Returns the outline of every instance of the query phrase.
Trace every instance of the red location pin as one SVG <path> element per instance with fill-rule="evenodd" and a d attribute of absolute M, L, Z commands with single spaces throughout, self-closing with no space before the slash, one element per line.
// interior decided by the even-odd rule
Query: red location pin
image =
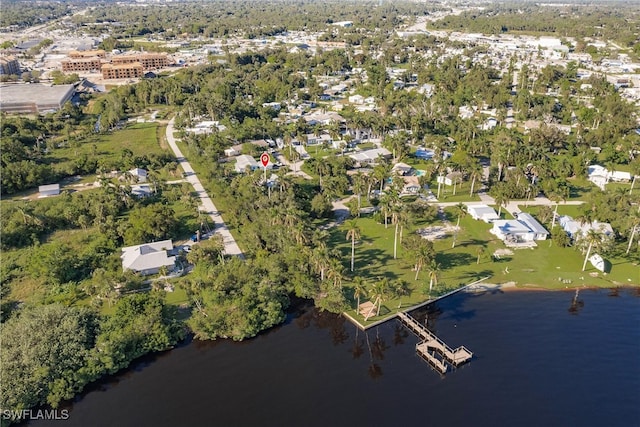
<path fill-rule="evenodd" d="M 264 152 L 260 157 L 260 160 L 264 168 L 266 168 L 270 161 L 270 157 L 268 153 Z"/>

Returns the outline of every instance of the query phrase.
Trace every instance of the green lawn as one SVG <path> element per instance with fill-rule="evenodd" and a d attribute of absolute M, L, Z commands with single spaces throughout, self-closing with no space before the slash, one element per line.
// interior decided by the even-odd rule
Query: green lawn
<path fill-rule="evenodd" d="M 158 135 L 157 130 L 159 123 L 136 123 L 128 125 L 123 129 L 106 134 L 91 136 L 84 142 L 76 147 L 72 146 L 53 150 L 49 156 L 53 162 L 62 165 L 69 162 L 73 162 L 77 157 L 86 154 L 90 156 L 98 156 L 102 159 L 106 160 L 119 158 L 123 149 L 131 150 L 134 156 L 140 156 L 151 153 L 160 153 L 163 151 L 158 142 Z"/>
<path fill-rule="evenodd" d="M 468 217 L 463 217 L 456 247 L 452 248 L 452 236 L 434 242 L 437 262 L 440 266 L 439 281 L 431 296 L 435 297 L 490 275 L 488 283 L 498 283 L 514 282 L 521 287 L 540 287 L 548 289 L 563 289 L 567 287 L 586 286 L 609 287 L 627 285 L 640 285 L 640 253 L 632 257 L 616 256 L 605 257 L 613 264 L 609 274 L 605 275 L 595 270 L 589 263 L 585 272 L 581 271 L 584 256 L 576 249 L 557 247 L 548 240 L 539 242 L 538 247 L 531 249 L 510 249 L 514 254 L 495 259 L 491 255 L 498 249 L 506 249 L 505 245 L 488 231 L 492 226 Z M 414 286 L 410 296 L 383 302 L 380 317 L 370 318 L 370 321 L 376 321 L 398 310 L 399 305 L 403 308 L 428 300 L 428 271 L 421 271 L 417 282 L 411 261 L 399 246 L 397 260 L 393 259 L 394 227 L 385 228 L 370 218 L 362 218 L 357 221 L 363 235 L 356 245 L 355 272 L 349 275 L 364 277 L 370 285 L 384 276 L 392 280 L 404 279 Z M 350 242 L 346 240 L 346 227 L 332 229 L 331 242 L 343 253 L 343 265 L 348 273 L 350 261 Z M 355 313 L 356 302 L 352 299 L 349 314 L 361 322 L 363 318 Z M 480 247 L 486 247 L 478 264 L 477 255 Z M 449 220 L 455 221 L 452 209 L 448 211 Z M 347 280 L 344 285 L 349 288 L 352 284 Z M 439 225 L 440 220 L 432 225 Z M 559 210 L 562 214 L 562 205 Z"/>

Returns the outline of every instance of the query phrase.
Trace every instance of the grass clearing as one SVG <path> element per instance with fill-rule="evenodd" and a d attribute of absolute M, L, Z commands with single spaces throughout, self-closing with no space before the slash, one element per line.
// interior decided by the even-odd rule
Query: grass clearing
<path fill-rule="evenodd" d="M 539 287 L 547 289 L 561 289 L 584 286 L 593 287 L 612 287 L 628 285 L 640 285 L 640 253 L 625 257 L 619 248 L 617 254 L 605 257 L 612 265 L 611 271 L 605 275 L 588 264 L 585 272 L 581 272 L 584 255 L 575 248 L 560 248 L 548 240 L 538 242 L 538 247 L 531 249 L 511 249 L 512 254 L 495 259 L 492 255 L 497 249 L 506 249 L 504 243 L 488 232 L 492 226 L 467 216 L 462 218 L 456 246 L 452 248 L 453 239 L 451 235 L 435 241 L 436 261 L 439 265 L 438 284 L 429 296 L 429 280 L 427 267 L 420 272 L 418 280 L 414 280 L 413 261 L 407 258 L 403 249 L 398 247 L 399 259 L 393 260 L 394 227 L 390 225 L 387 229 L 370 218 L 364 217 L 358 220 L 362 236 L 355 248 L 355 273 L 349 273 L 349 277 L 359 276 L 365 278 L 369 286 L 384 277 L 392 281 L 402 279 L 410 283 L 413 287 L 411 295 L 383 302 L 379 317 L 371 317 L 368 321 L 373 322 L 389 315 L 396 311 L 441 295 L 490 275 L 488 283 L 499 283 L 514 282 L 521 287 Z M 350 242 L 346 240 L 346 227 L 342 226 L 331 231 L 331 243 L 342 252 L 344 269 L 349 270 L 351 249 Z M 362 323 L 364 318 L 355 312 L 356 301 L 352 297 L 350 315 Z M 454 217 L 453 210 L 447 208 L 447 216 L 453 223 Z M 345 286 L 349 288 L 352 282 L 345 280 Z M 478 249 L 483 248 L 478 262 Z M 439 220 L 430 225 L 442 225 Z M 404 233 L 414 232 L 415 228 Z M 576 208 L 571 205 L 564 208 Z M 368 300 L 361 297 L 361 302 Z"/>

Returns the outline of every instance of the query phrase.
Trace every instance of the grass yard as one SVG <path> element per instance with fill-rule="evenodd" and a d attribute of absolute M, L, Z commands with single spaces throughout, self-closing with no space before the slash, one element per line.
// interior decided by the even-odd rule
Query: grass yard
<path fill-rule="evenodd" d="M 106 134 L 90 136 L 83 143 L 53 150 L 48 157 L 59 168 L 64 169 L 66 165 L 71 166 L 79 157 L 86 155 L 92 158 L 98 157 L 102 163 L 107 165 L 116 160 L 120 159 L 124 149 L 130 150 L 134 156 L 141 156 L 153 153 L 160 153 L 164 151 L 159 143 L 160 127 L 158 123 L 137 123 L 128 125 L 123 129 Z"/>
<path fill-rule="evenodd" d="M 490 275 L 488 283 L 499 283 L 514 282 L 521 287 L 539 287 L 547 289 L 560 289 L 582 286 L 613 287 L 627 285 L 640 285 L 640 253 L 630 257 L 606 257 L 612 264 L 611 273 L 604 275 L 588 264 L 585 272 L 581 271 L 584 257 L 578 249 L 557 247 L 554 243 L 550 247 L 550 240 L 538 242 L 538 247 L 531 249 L 511 249 L 512 254 L 495 259 L 492 255 L 497 249 L 506 249 L 504 243 L 488 232 L 492 225 L 465 216 L 462 220 L 456 246 L 452 248 L 453 236 L 434 241 L 436 252 L 436 261 L 439 265 L 438 282 L 430 296 L 436 297 Z M 379 317 L 373 317 L 368 320 L 373 322 L 391 314 L 399 309 L 414 305 L 429 299 L 428 288 L 429 284 L 428 269 L 421 270 L 418 280 L 414 280 L 413 261 L 407 258 L 403 249 L 398 245 L 398 259 L 393 259 L 394 226 L 387 228 L 371 219 L 362 217 L 358 222 L 362 238 L 356 243 L 355 258 L 355 273 L 349 273 L 350 277 L 359 276 L 365 278 L 369 286 L 384 277 L 392 281 L 402 279 L 414 286 L 410 296 L 383 302 Z M 350 241 L 346 241 L 346 227 L 332 229 L 331 243 L 341 251 L 345 268 L 348 273 L 350 265 Z M 355 312 L 356 301 L 352 299 L 349 315 L 363 323 L 363 318 Z M 456 220 L 452 210 L 448 209 L 447 215 L 452 224 Z M 478 248 L 484 248 L 480 255 L 478 264 Z M 350 287 L 351 283 L 345 280 L 345 286 Z M 438 219 L 433 225 L 442 225 Z M 368 300 L 361 297 L 361 302 Z"/>

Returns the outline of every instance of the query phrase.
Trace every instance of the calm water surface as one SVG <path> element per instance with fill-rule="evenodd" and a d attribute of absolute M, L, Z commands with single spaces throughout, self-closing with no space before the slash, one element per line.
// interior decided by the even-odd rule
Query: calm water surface
<path fill-rule="evenodd" d="M 640 426 L 640 291 L 583 290 L 574 302 L 575 292 L 516 292 L 485 294 L 458 294 L 412 314 L 425 323 L 452 347 L 464 345 L 475 353 L 471 362 L 442 377 L 415 354 L 416 338 L 394 320 L 364 334 L 343 318 L 305 307 L 292 314 L 285 324 L 247 342 L 192 342 L 157 356 L 145 358 L 128 371 L 93 387 L 71 404 L 69 421 L 30 422 L 29 426 L 115 426 L 234 426 L 405 426 L 416 425 L 447 426 Z"/>

